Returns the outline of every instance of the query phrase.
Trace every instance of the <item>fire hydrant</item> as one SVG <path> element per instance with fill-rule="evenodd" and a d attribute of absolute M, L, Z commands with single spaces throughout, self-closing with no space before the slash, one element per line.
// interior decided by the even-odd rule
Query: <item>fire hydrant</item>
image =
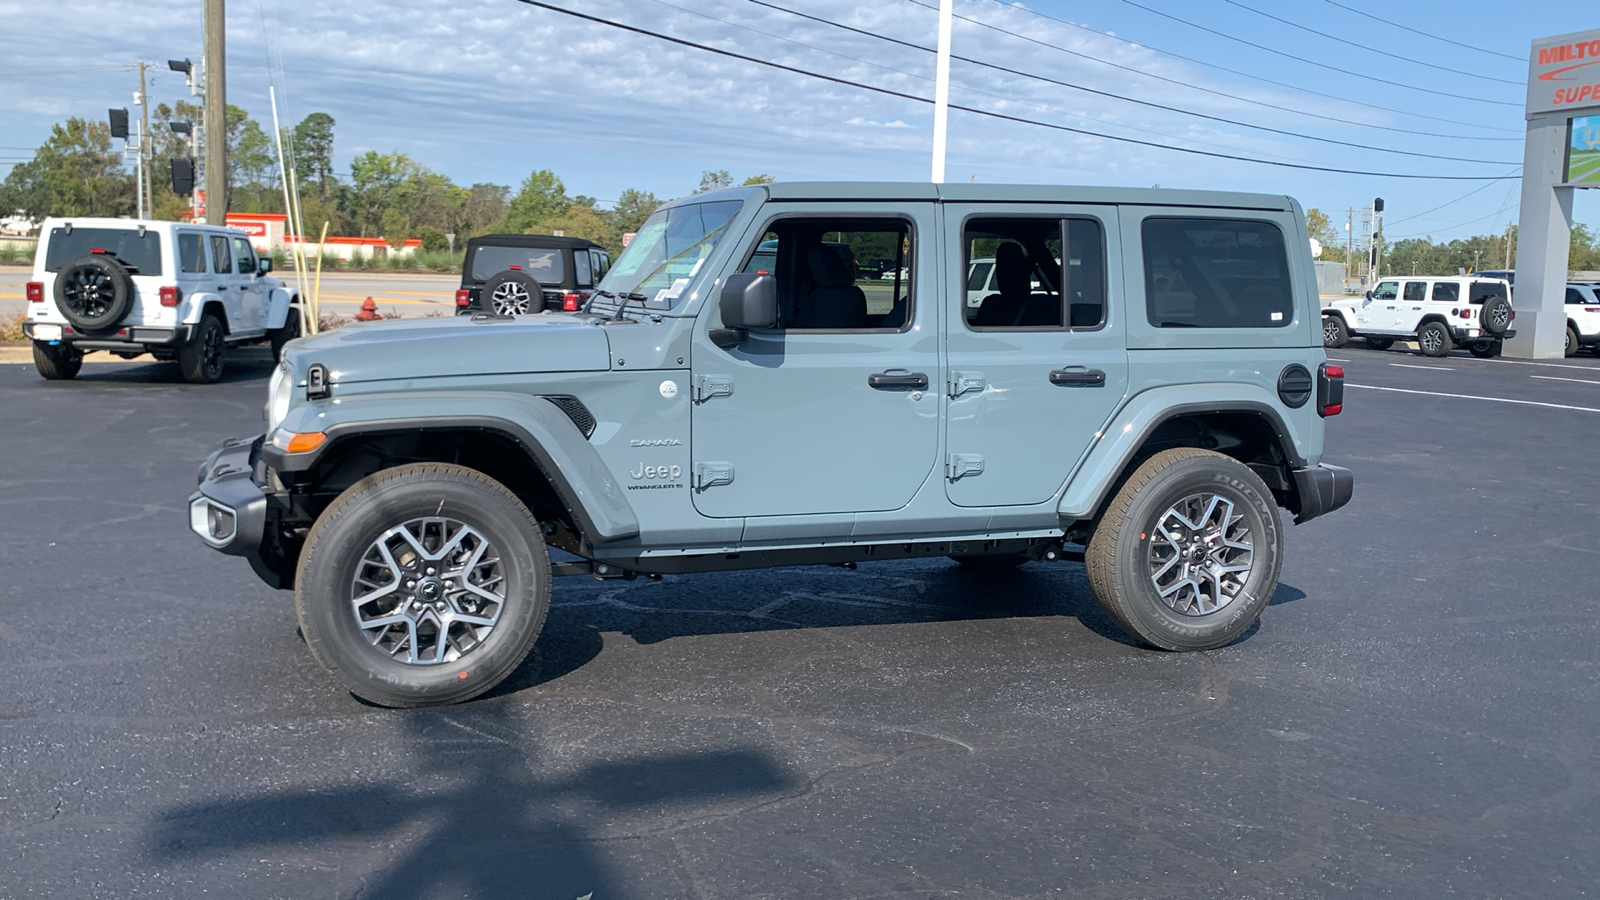
<path fill-rule="evenodd" d="M 355 317 L 356 321 L 377 321 L 380 317 L 377 311 L 377 305 L 371 296 L 368 296 L 363 303 Z"/>

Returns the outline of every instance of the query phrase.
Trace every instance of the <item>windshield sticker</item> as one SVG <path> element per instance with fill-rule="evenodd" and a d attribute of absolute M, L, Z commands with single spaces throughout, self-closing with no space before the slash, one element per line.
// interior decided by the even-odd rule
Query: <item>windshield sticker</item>
<path fill-rule="evenodd" d="M 680 296 L 690 283 L 690 278 L 677 278 L 670 287 L 664 291 L 666 299 L 675 299 Z M 698 263 L 695 270 L 698 270 Z"/>

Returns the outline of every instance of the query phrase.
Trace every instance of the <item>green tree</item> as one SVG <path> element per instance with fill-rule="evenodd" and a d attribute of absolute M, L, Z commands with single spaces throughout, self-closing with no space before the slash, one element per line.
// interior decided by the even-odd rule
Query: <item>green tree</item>
<path fill-rule="evenodd" d="M 702 173 L 699 185 L 695 193 L 703 193 L 716 190 L 724 189 L 732 185 L 732 180 L 728 170 L 719 170 L 715 171 L 707 170 Z"/>
<path fill-rule="evenodd" d="M 345 223 L 349 230 L 357 230 L 360 236 L 381 235 L 391 236 L 395 228 L 404 228 L 396 209 L 407 180 L 417 173 L 418 167 L 406 154 L 398 152 L 383 154 L 370 150 L 352 160 L 350 185 L 344 196 Z"/>
<path fill-rule="evenodd" d="M 531 233 L 536 231 L 540 223 L 565 211 L 574 203 L 567 194 L 564 183 L 551 170 L 541 169 L 533 172 L 524 180 L 517 194 L 510 199 L 503 227 L 509 233 Z"/>
<path fill-rule="evenodd" d="M 751 186 L 771 183 L 775 180 L 772 175 L 764 174 L 756 174 L 745 179 L 740 186 Z"/>
<path fill-rule="evenodd" d="M 7 211 L 20 210 L 33 217 L 58 216 L 109 216 L 134 214 L 136 205 L 134 178 L 124 168 L 121 153 L 113 151 L 108 123 L 74 117 L 52 127 L 51 135 L 37 150 L 32 160 L 14 167 L 0 187 L 0 208 Z"/>
<path fill-rule="evenodd" d="M 302 191 L 309 186 L 315 186 L 317 196 L 326 204 L 332 200 L 337 181 L 333 166 L 333 130 L 336 120 L 325 112 L 313 112 L 293 128 L 291 136 L 294 149 L 291 154 Z"/>
<path fill-rule="evenodd" d="M 548 233 L 559 233 L 565 236 L 583 238 L 610 248 L 620 243 L 606 218 L 591 207 L 573 203 L 568 209 L 539 223 L 540 231 Z"/>
<path fill-rule="evenodd" d="M 630 188 L 623 191 L 607 216 L 613 229 L 618 236 L 630 232 L 636 232 L 646 219 L 665 202 L 650 193 Z"/>
<path fill-rule="evenodd" d="M 467 190 L 467 196 L 462 209 L 459 233 L 463 240 L 469 236 L 487 233 L 506 217 L 509 207 L 510 190 L 508 186 L 486 183 L 476 183 Z"/>

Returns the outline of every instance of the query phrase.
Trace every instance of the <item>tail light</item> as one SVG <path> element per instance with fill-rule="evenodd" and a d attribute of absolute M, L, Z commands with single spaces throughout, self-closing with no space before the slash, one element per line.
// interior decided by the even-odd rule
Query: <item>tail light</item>
<path fill-rule="evenodd" d="M 25 290 L 27 301 L 35 303 L 43 302 L 44 296 L 43 284 L 40 282 L 27 282 Z"/>
<path fill-rule="evenodd" d="M 565 292 L 562 296 L 562 307 L 563 311 L 578 311 L 582 303 L 588 299 L 588 294 L 585 292 Z"/>
<path fill-rule="evenodd" d="M 176 307 L 181 303 L 182 297 L 181 288 L 174 286 L 163 286 L 159 288 L 159 301 L 161 306 L 166 307 Z"/>
<path fill-rule="evenodd" d="M 457 308 L 464 308 L 469 306 L 471 301 L 471 294 L 469 289 L 458 289 L 455 294 L 455 301 Z"/>
<path fill-rule="evenodd" d="M 1335 416 L 1342 412 L 1345 373 L 1342 366 L 1324 362 L 1319 368 L 1318 383 L 1318 412 L 1323 417 Z"/>

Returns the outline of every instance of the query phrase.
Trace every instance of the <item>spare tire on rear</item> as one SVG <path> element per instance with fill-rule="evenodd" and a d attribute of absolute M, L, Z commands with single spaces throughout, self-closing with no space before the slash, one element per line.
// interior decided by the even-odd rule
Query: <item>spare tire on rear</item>
<path fill-rule="evenodd" d="M 543 293 L 537 281 L 520 270 L 508 269 L 493 276 L 486 283 L 480 294 L 480 302 L 485 311 L 505 315 L 517 315 L 541 312 L 544 308 Z"/>
<path fill-rule="evenodd" d="M 133 308 L 134 288 L 129 270 L 109 254 L 89 254 L 72 260 L 58 270 L 53 289 L 54 299 L 59 310 L 71 325 L 80 332 L 91 333 L 105 332 L 116 328 Z"/>
<path fill-rule="evenodd" d="M 1507 331 L 1511 323 L 1513 316 L 1511 303 L 1507 298 L 1499 296 L 1488 296 L 1484 302 L 1479 317 L 1483 330 L 1493 335 L 1502 335 Z"/>

